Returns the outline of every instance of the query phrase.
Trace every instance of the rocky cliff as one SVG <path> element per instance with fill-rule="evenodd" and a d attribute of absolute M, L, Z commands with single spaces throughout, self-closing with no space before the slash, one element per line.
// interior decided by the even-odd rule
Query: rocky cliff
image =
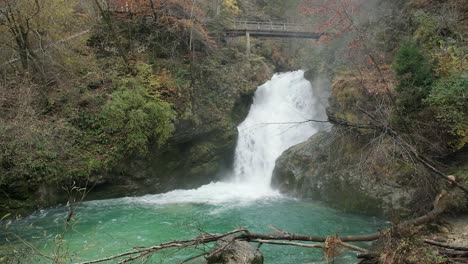
<path fill-rule="evenodd" d="M 379 141 L 370 130 L 335 125 L 331 128 L 318 133 L 305 142 L 291 148 L 283 153 L 276 163 L 272 184 L 282 192 L 298 197 L 318 199 L 336 207 L 346 210 L 389 215 L 395 212 L 408 212 L 414 205 L 414 199 L 418 194 L 417 186 L 410 180 L 416 171 L 406 163 L 387 155 L 392 146 L 390 142 Z M 367 119 L 365 112 L 371 110 L 379 91 L 364 90 L 361 80 L 349 72 L 339 74 L 331 86 L 331 94 L 329 100 L 328 115 L 348 122 L 365 124 Z"/>
<path fill-rule="evenodd" d="M 195 188 L 214 180 L 231 165 L 237 137 L 237 125 L 242 122 L 249 110 L 253 95 L 257 87 L 272 76 L 271 67 L 267 65 L 263 59 L 255 56 L 247 56 L 233 49 L 225 48 L 210 56 L 203 57 L 190 69 L 181 61 L 174 60 L 172 72 L 181 73 L 180 81 L 173 76 L 174 81 L 183 82 L 176 91 L 165 91 L 163 86 L 159 92 L 163 96 L 167 93 L 174 93 L 165 97 L 172 105 L 177 114 L 174 121 L 175 129 L 168 141 L 161 145 L 151 141 L 146 155 L 132 155 L 117 153 L 122 156 L 117 162 L 81 176 L 63 174 L 59 177 L 47 176 L 51 179 L 46 183 L 45 179 L 33 180 L 31 178 L 14 175 L 13 181 L 0 181 L 0 187 L 4 196 L 0 200 L 0 216 L 8 213 L 17 214 L 26 214 L 35 209 L 67 203 L 70 199 L 81 199 L 80 188 L 86 188 L 89 192 L 85 199 L 101 199 L 159 193 L 176 189 Z M 104 100 L 93 99 L 97 102 L 84 105 L 78 102 L 77 111 L 85 117 L 86 122 L 92 124 L 90 136 L 92 142 L 102 139 L 102 130 L 95 124 Z M 94 99 L 108 92 L 104 82 L 103 86 L 74 96 L 78 98 L 92 95 Z M 93 163 L 84 164 L 77 162 L 68 165 L 76 172 L 88 171 L 87 166 Z M 163 71 L 171 65 L 161 59 L 157 69 Z M 80 161 L 81 156 L 86 156 L 87 152 L 75 152 L 75 159 Z M 104 153 L 112 148 L 105 145 L 96 153 Z M 95 162 L 105 158 L 101 154 L 91 160 Z M 40 165 L 47 166 L 56 163 L 48 162 Z M 54 146 L 62 143 L 55 141 Z M 103 140 L 110 140 L 107 136 Z M 52 160 L 59 159 L 54 156 Z"/>
<path fill-rule="evenodd" d="M 161 147 L 154 146 L 151 154 L 145 159 L 131 159 L 116 168 L 110 180 L 101 186 L 109 189 L 113 195 L 120 195 L 158 193 L 176 189 L 195 188 L 213 181 L 232 165 L 232 161 L 237 138 L 237 125 L 242 122 L 249 110 L 253 95 L 257 87 L 271 77 L 272 73 L 269 66 L 260 58 L 247 56 L 237 53 L 228 52 L 224 62 L 207 61 L 204 65 L 194 71 L 193 93 L 185 108 L 184 113 L 179 116 L 174 134 L 167 144 Z M 115 193 L 116 189 L 122 194 Z"/>

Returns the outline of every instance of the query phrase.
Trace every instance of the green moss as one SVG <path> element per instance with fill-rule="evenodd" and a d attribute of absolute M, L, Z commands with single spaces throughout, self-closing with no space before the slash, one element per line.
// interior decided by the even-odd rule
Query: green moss
<path fill-rule="evenodd" d="M 330 185 L 326 188 L 329 190 L 331 199 L 336 207 L 340 208 L 346 211 L 356 212 L 360 212 L 372 215 L 381 215 L 385 212 L 382 207 L 382 201 L 374 197 L 367 195 L 366 192 L 359 188 L 359 184 L 353 182 L 348 179 L 340 179 L 340 177 L 334 177 L 326 184 Z"/>

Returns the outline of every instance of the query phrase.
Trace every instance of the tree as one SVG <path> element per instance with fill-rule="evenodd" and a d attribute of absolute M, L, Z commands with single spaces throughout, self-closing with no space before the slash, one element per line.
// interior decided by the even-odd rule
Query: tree
<path fill-rule="evenodd" d="M 427 58 L 422 53 L 415 43 L 411 42 L 404 42 L 396 54 L 395 59 L 393 64 L 393 68 L 400 83 L 396 87 L 399 96 L 398 99 L 398 105 L 405 114 L 414 113 L 415 110 L 420 110 L 423 106 L 423 100 L 429 95 L 431 88 L 430 86 L 432 82 L 433 76 L 432 67 Z"/>
<path fill-rule="evenodd" d="M 444 127 L 450 135 L 450 142 L 448 142 L 454 150 L 461 150 L 468 142 L 468 75 L 456 75 L 438 80 L 434 85 L 430 93 L 425 101 L 434 112 L 436 119 L 446 127 Z"/>
<path fill-rule="evenodd" d="M 332 37 L 338 37 L 347 32 L 355 30 L 353 16 L 358 8 L 357 5 L 350 0 L 328 0 L 320 2 L 308 0 L 306 0 L 299 6 L 300 10 L 303 14 L 310 15 L 319 16 L 320 21 L 316 27 L 318 31 L 330 33 L 326 39 Z"/>
<path fill-rule="evenodd" d="M 135 47 L 150 48 L 157 57 L 171 57 L 189 52 L 200 51 L 209 51 L 214 47 L 214 43 L 208 33 L 204 24 L 206 16 L 201 3 L 193 0 L 169 0 L 165 1 L 157 0 L 148 0 L 136 2 L 128 7 L 123 1 L 113 1 L 106 5 L 98 0 L 94 0 L 104 23 L 105 28 L 101 28 L 97 27 L 90 41 L 92 45 L 97 46 L 110 44 L 115 46 L 119 55 L 126 63 L 130 62 L 131 52 Z M 109 35 L 110 42 L 105 41 L 105 35 Z"/>
<path fill-rule="evenodd" d="M 44 74 L 38 53 L 44 50 L 47 45 L 64 37 L 66 33 L 73 29 L 77 19 L 73 14 L 77 2 L 73 1 L 51 0 L 4 0 L 0 5 L 0 32 L 9 33 L 4 35 L 3 41 L 5 46 L 15 53 L 20 59 L 23 70 L 28 71 L 40 72 Z"/>
<path fill-rule="evenodd" d="M 151 89 L 151 81 L 155 79 L 151 66 L 143 63 L 136 63 L 136 76 L 128 76 L 118 81 L 116 85 L 118 90 L 112 93 L 112 100 L 107 103 L 103 110 L 103 124 L 109 136 L 115 139 L 114 145 L 118 147 L 120 152 L 142 155 L 147 154 L 149 142 L 154 141 L 160 145 L 166 142 L 170 137 L 174 129 L 173 121 L 176 116 L 170 104 L 160 99 Z"/>
<path fill-rule="evenodd" d="M 116 45 L 119 54 L 127 67 L 129 66 L 129 60 L 126 51 L 125 51 L 118 35 L 114 24 L 112 15 L 108 4 L 107 7 L 107 11 L 102 4 L 101 5 L 100 0 L 94 0 L 95 3 L 101 16 L 103 21 L 105 22 Z"/>

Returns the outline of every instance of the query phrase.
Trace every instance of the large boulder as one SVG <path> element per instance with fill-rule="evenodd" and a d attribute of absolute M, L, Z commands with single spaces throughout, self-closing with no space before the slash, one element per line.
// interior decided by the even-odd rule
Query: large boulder
<path fill-rule="evenodd" d="M 404 164 L 392 160 L 378 159 L 377 163 L 368 163 L 364 158 L 368 155 L 372 155 L 372 149 L 365 148 L 366 141 L 358 136 L 335 130 L 333 132 L 325 131 L 318 133 L 305 142 L 289 149 L 283 153 L 277 161 L 272 180 L 272 185 L 283 193 L 302 198 L 310 198 L 323 201 L 334 207 L 350 211 L 380 215 L 384 214 L 389 215 L 397 211 L 403 213 L 410 210 L 412 206 L 416 187 L 401 180 L 409 175 L 411 169 Z"/>
<path fill-rule="evenodd" d="M 261 252 L 255 247 L 249 243 L 245 241 L 234 240 L 234 236 L 228 236 L 218 240 L 215 245 L 212 249 L 210 254 L 207 259 L 207 264 L 263 264 L 263 256 Z"/>

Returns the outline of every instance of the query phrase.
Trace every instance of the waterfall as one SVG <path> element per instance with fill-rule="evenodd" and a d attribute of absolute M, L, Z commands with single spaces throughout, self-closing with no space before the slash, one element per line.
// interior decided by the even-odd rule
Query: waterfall
<path fill-rule="evenodd" d="M 238 126 L 239 134 L 235 153 L 234 168 L 232 173 L 226 176 L 226 181 L 212 183 L 193 190 L 179 190 L 157 195 L 148 195 L 137 199 L 143 202 L 160 204 L 173 203 L 205 203 L 216 204 L 228 202 L 246 202 L 268 197 L 276 197 L 281 196 L 270 187 L 270 183 L 276 160 L 286 149 L 304 141 L 318 131 L 319 125 L 315 123 L 306 121 L 310 119 L 323 118 L 324 110 L 318 99 L 314 94 L 310 83 L 305 79 L 303 70 L 285 73 L 275 74 L 270 81 L 259 87 L 255 93 L 253 103 L 247 117 L 243 123 Z"/>
<path fill-rule="evenodd" d="M 270 188 L 270 182 L 276 159 L 288 148 L 304 141 L 317 132 L 318 128 L 315 123 L 303 121 L 314 118 L 319 111 L 313 108 L 319 107 L 319 101 L 314 97 L 311 85 L 304 77 L 304 71 L 292 72 L 274 75 L 272 79 L 258 88 L 255 94 L 252 106 L 246 119 L 238 128 L 239 134 L 235 155 L 234 173 L 237 183 L 253 185 L 262 189 Z"/>

